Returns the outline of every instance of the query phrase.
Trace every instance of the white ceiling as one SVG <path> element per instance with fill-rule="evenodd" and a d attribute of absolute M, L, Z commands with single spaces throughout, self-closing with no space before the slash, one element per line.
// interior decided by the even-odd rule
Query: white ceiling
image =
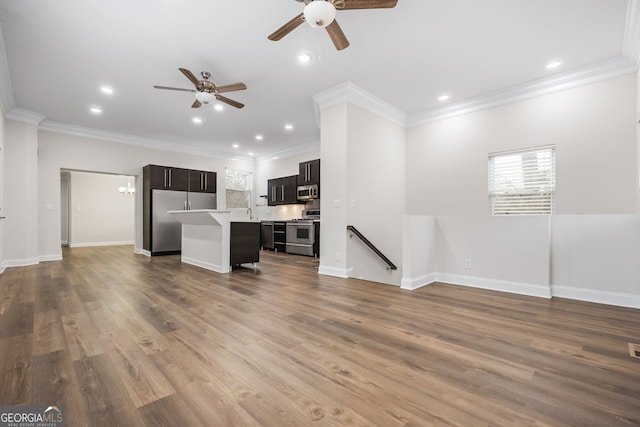
<path fill-rule="evenodd" d="M 292 0 L 58 0 L 54 1 L 0 0 L 0 21 L 10 82 L 5 78 L 3 108 L 29 110 L 44 115 L 46 121 L 116 133 L 147 140 L 179 144 L 185 147 L 240 156 L 252 152 L 259 157 L 320 141 L 312 96 L 348 81 L 411 116 L 472 98 L 623 56 L 634 0 L 399 0 L 395 9 L 338 11 L 337 18 L 352 46 L 337 52 L 325 31 L 303 24 L 279 42 L 268 41 L 267 36 L 302 11 L 303 4 Z M 153 85 L 192 87 L 177 67 L 189 68 L 197 75 L 207 69 L 218 86 L 243 81 L 248 90 L 224 94 L 247 105 L 241 110 L 228 107 L 220 113 L 208 106 L 192 110 L 193 94 L 153 89 Z M 298 53 L 309 52 L 314 59 L 304 66 L 297 62 Z M 562 67 L 547 71 L 546 63 L 561 58 Z M 112 86 L 114 94 L 108 97 L 100 92 L 100 85 Z M 101 115 L 90 114 L 89 107 L 96 105 L 104 109 Z M 196 127 L 190 119 L 200 115 L 206 122 Z M 442 93 L 451 95 L 446 105 L 437 100 Z M 294 131 L 284 131 L 284 123 L 294 124 Z M 262 142 L 254 140 L 257 133 L 265 136 Z"/>

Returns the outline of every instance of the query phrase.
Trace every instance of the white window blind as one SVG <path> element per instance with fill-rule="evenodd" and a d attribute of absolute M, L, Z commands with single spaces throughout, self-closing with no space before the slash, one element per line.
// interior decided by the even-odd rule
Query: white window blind
<path fill-rule="evenodd" d="M 226 205 L 227 209 L 239 208 L 246 209 L 251 206 L 252 174 L 251 172 L 237 170 L 226 168 L 225 174 Z"/>
<path fill-rule="evenodd" d="M 493 215 L 519 215 L 552 214 L 554 210 L 555 182 L 555 146 L 545 146 L 522 150 L 489 154 L 489 196 Z"/>

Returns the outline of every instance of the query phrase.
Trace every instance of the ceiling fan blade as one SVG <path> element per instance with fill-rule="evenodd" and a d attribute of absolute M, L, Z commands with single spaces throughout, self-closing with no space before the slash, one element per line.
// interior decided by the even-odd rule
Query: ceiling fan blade
<path fill-rule="evenodd" d="M 335 5 L 336 9 L 344 10 L 361 9 L 391 8 L 395 7 L 397 4 L 397 0 L 336 0 Z"/>
<path fill-rule="evenodd" d="M 245 105 L 241 103 L 225 97 L 221 95 L 216 95 L 216 99 L 231 106 L 238 108 L 243 108 L 244 106 Z"/>
<path fill-rule="evenodd" d="M 329 35 L 337 50 L 343 50 L 349 46 L 349 42 L 346 37 L 338 23 L 335 19 L 332 23 L 326 27 L 326 29 Z"/>
<path fill-rule="evenodd" d="M 200 82 L 193 74 L 190 70 L 183 68 L 179 68 L 180 71 L 197 87 L 199 87 L 200 83 Z"/>
<path fill-rule="evenodd" d="M 216 86 L 215 91 L 219 93 L 228 92 L 233 91 L 244 90 L 247 88 L 245 84 L 240 82 L 228 85 L 220 86 Z"/>
<path fill-rule="evenodd" d="M 158 89 L 169 90 L 180 91 L 191 92 L 195 92 L 197 91 L 193 89 L 189 89 L 170 87 L 154 85 L 154 88 Z"/>
<path fill-rule="evenodd" d="M 195 100 L 191 107 L 192 108 L 199 108 L 203 105 L 202 104 L 199 100 Z"/>
<path fill-rule="evenodd" d="M 305 21 L 302 13 L 297 16 L 288 22 L 273 33 L 268 36 L 268 40 L 277 41 L 281 39 L 292 31 Z"/>

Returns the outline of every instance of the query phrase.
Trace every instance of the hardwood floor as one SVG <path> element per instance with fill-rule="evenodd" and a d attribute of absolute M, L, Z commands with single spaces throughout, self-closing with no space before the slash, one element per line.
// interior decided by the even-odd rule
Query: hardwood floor
<path fill-rule="evenodd" d="M 64 249 L 64 261 L 8 269 L 0 277 L 0 405 L 63 405 L 66 426 L 522 426 L 640 426 L 640 360 L 629 357 L 628 342 L 640 343 L 640 311 L 561 299 L 548 300 L 441 284 L 436 284 L 411 292 L 387 285 L 317 275 L 315 258 L 264 252 L 257 270 L 242 269 L 223 275 L 179 263 L 179 256 L 149 258 L 134 254 L 131 246 Z"/>

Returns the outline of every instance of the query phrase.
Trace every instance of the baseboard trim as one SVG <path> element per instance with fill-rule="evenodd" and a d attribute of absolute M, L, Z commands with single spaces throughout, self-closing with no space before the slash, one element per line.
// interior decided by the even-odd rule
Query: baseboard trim
<path fill-rule="evenodd" d="M 527 283 L 507 281 L 497 279 L 440 273 L 436 273 L 437 282 L 442 282 L 465 286 L 498 291 L 545 298 L 551 298 L 551 290 L 549 286 Z"/>
<path fill-rule="evenodd" d="M 401 288 L 407 290 L 414 290 L 419 288 L 430 284 L 437 281 L 436 277 L 436 273 L 431 273 L 423 275 L 414 278 L 401 278 Z"/>
<path fill-rule="evenodd" d="M 640 295 L 581 288 L 558 285 L 548 286 L 467 276 L 442 273 L 431 273 L 414 278 L 402 278 L 401 289 L 412 290 L 438 282 L 460 286 L 464 286 L 545 298 L 564 298 L 581 301 L 631 308 L 640 309 Z"/>
<path fill-rule="evenodd" d="M 111 246 L 132 245 L 135 243 L 132 241 L 115 241 L 113 242 L 99 242 L 77 243 L 69 243 L 69 248 L 90 247 Z"/>
<path fill-rule="evenodd" d="M 546 298 L 551 298 L 551 291 L 549 286 L 534 284 L 508 281 L 478 277 L 441 273 L 431 273 L 414 278 L 402 278 L 401 289 L 414 290 L 436 282 L 440 282 L 450 284 L 511 293 Z"/>
<path fill-rule="evenodd" d="M 25 266 L 36 265 L 40 262 L 38 258 L 29 258 L 27 259 L 9 260 L 5 260 L 3 263 L 3 270 L 10 267 L 21 267 Z"/>
<path fill-rule="evenodd" d="M 39 256 L 39 262 L 59 261 L 60 261 L 63 259 L 61 254 L 53 254 L 49 255 L 43 255 Z"/>
<path fill-rule="evenodd" d="M 640 295 L 622 293 L 599 290 L 580 288 L 558 285 L 553 285 L 551 288 L 553 297 L 565 298 L 596 303 L 618 306 L 632 308 L 640 309 Z"/>
<path fill-rule="evenodd" d="M 318 269 L 318 274 L 326 275 L 336 277 L 345 278 L 349 278 L 353 272 L 353 269 L 347 269 L 341 268 L 331 267 L 320 265 Z"/>

